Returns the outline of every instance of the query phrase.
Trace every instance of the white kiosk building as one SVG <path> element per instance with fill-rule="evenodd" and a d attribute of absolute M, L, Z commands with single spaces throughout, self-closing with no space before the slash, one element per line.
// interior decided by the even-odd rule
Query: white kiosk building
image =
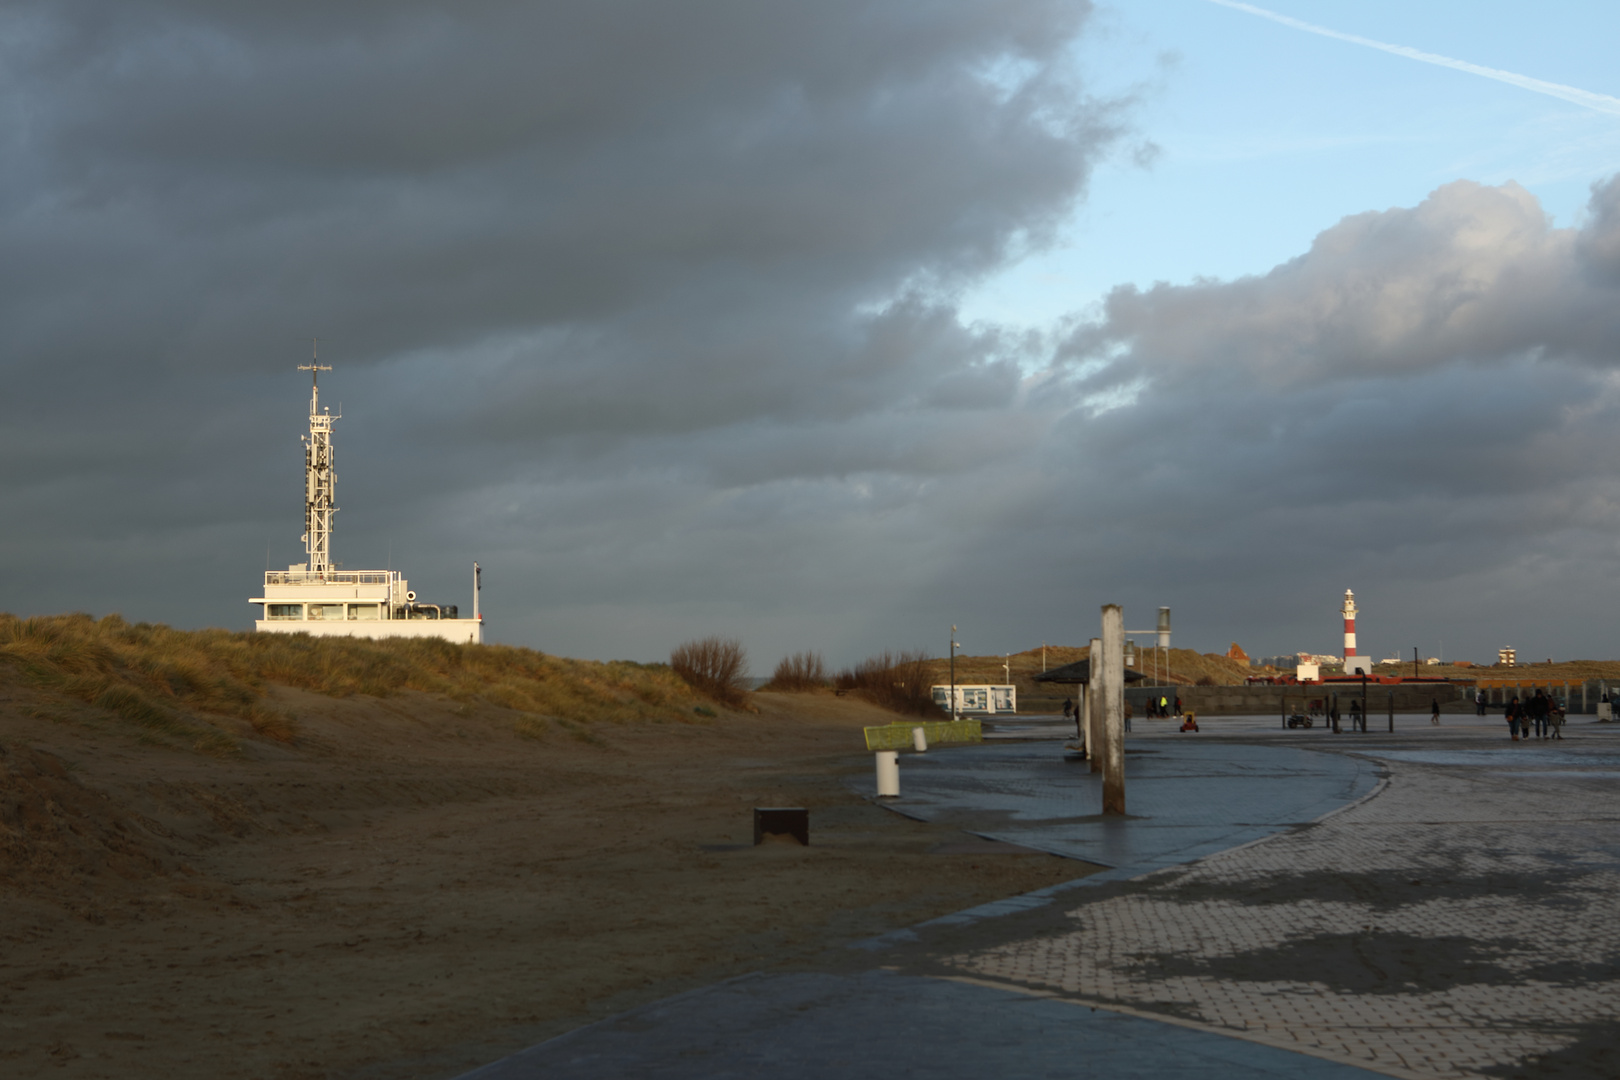
<path fill-rule="evenodd" d="M 472 619 L 458 618 L 457 606 L 420 603 L 399 570 L 336 570 L 330 558 L 333 515 L 337 512 L 331 436 L 333 423 L 340 418 L 318 406 L 318 372 L 331 369 L 313 362 L 298 369 L 313 372 L 308 435 L 304 437 L 306 466 L 305 544 L 308 561 L 265 573 L 263 595 L 248 601 L 262 606 L 262 617 L 254 624 L 257 632 L 304 633 L 321 636 L 438 638 L 458 643 L 482 643 L 482 620 L 478 610 L 480 571 L 474 563 L 474 610 Z"/>

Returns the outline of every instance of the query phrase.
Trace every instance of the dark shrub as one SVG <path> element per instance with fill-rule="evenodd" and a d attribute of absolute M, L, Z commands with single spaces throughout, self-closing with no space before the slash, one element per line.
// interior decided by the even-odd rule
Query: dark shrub
<path fill-rule="evenodd" d="M 823 659 L 819 653 L 807 651 L 794 654 L 783 659 L 777 666 L 771 680 L 760 689 L 773 691 L 804 692 L 828 688 L 830 682 Z"/>
<path fill-rule="evenodd" d="M 924 652 L 903 652 L 896 654 L 885 651 L 839 673 L 835 681 L 836 688 L 842 692 L 853 692 L 879 706 L 906 715 L 939 717 L 939 709 L 932 700 L 932 682 L 929 659 Z"/>
<path fill-rule="evenodd" d="M 736 708 L 747 708 L 747 665 L 746 652 L 739 641 L 714 636 L 680 645 L 670 655 L 670 668 L 684 681 L 694 689 L 718 702 Z"/>

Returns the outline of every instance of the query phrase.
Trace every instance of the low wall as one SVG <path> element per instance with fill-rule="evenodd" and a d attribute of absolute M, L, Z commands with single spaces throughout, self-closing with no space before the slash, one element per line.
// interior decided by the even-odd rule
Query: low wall
<path fill-rule="evenodd" d="M 1185 709 L 1200 715 L 1274 715 L 1280 718 L 1286 702 L 1290 712 L 1304 712 L 1309 700 L 1321 700 L 1325 703 L 1335 692 L 1339 695 L 1341 713 L 1347 712 L 1351 698 L 1361 699 L 1361 684 L 1357 682 L 1298 686 L 1253 685 L 1233 686 L 1132 687 L 1124 693 L 1136 716 L 1145 715 L 1149 703 L 1162 695 L 1172 702 L 1179 696 Z M 1397 713 L 1430 712 L 1432 702 L 1437 700 L 1443 709 L 1456 713 L 1471 698 L 1472 688 L 1449 684 L 1368 684 L 1366 692 L 1369 713 L 1388 712 L 1391 694 Z"/>
<path fill-rule="evenodd" d="M 255 629 L 261 633 L 304 633 L 314 636 L 354 637 L 374 639 L 397 638 L 438 638 L 457 643 L 482 643 L 482 621 L 472 619 L 396 619 L 392 620 L 256 620 Z"/>

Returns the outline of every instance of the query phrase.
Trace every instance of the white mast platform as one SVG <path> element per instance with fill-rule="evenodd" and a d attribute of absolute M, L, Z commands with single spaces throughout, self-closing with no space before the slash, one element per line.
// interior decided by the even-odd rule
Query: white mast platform
<path fill-rule="evenodd" d="M 461 619 L 456 606 L 420 603 L 400 572 L 389 570 L 335 570 L 330 558 L 335 490 L 331 433 L 337 417 L 319 407 L 318 372 L 331 369 L 313 362 L 298 369 L 313 372 L 308 435 L 304 437 L 306 465 L 305 541 L 307 562 L 289 566 L 288 571 L 266 571 L 263 594 L 248 601 L 262 606 L 262 616 L 255 624 L 256 631 L 370 638 L 436 638 L 458 643 L 482 643 L 482 617 L 477 613 L 480 579 L 476 563 L 474 577 L 474 618 Z"/>

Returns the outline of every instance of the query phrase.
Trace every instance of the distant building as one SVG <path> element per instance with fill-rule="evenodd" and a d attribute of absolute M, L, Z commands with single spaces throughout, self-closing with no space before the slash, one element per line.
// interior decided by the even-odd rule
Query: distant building
<path fill-rule="evenodd" d="M 420 602 L 399 570 L 342 570 L 331 560 L 331 539 L 336 508 L 332 441 L 333 423 L 341 417 L 319 406 L 318 372 L 331 369 L 314 362 L 299 369 L 313 372 L 308 434 L 305 438 L 305 529 L 306 561 L 290 565 L 286 571 L 265 570 L 263 594 L 248 601 L 261 607 L 261 617 L 255 623 L 255 631 L 367 638 L 436 638 L 458 643 L 482 643 L 482 622 L 477 613 L 478 567 L 474 564 L 474 618 L 459 618 L 457 606 Z"/>
<path fill-rule="evenodd" d="M 1260 658 L 1257 663 L 1262 666 L 1267 666 L 1289 671 L 1300 664 L 1314 664 L 1320 667 L 1339 668 L 1343 661 L 1336 654 L 1316 654 L 1301 652 L 1282 654 L 1276 656 Z"/>
<path fill-rule="evenodd" d="M 1516 666 L 1516 648 L 1506 647 L 1498 650 L 1498 659 L 1497 664 L 1500 666 Z"/>
<path fill-rule="evenodd" d="M 1251 660 L 1247 653 L 1242 649 L 1238 643 L 1232 642 L 1226 655 L 1227 659 L 1235 661 L 1244 666 L 1252 666 Z"/>
<path fill-rule="evenodd" d="M 936 685 L 931 688 L 934 703 L 943 710 L 954 715 L 962 713 L 987 713 L 991 714 L 1016 712 L 1016 687 L 1009 685 L 967 685 L 959 684 L 954 687 L 956 706 L 952 707 L 952 687 L 948 685 Z"/>

